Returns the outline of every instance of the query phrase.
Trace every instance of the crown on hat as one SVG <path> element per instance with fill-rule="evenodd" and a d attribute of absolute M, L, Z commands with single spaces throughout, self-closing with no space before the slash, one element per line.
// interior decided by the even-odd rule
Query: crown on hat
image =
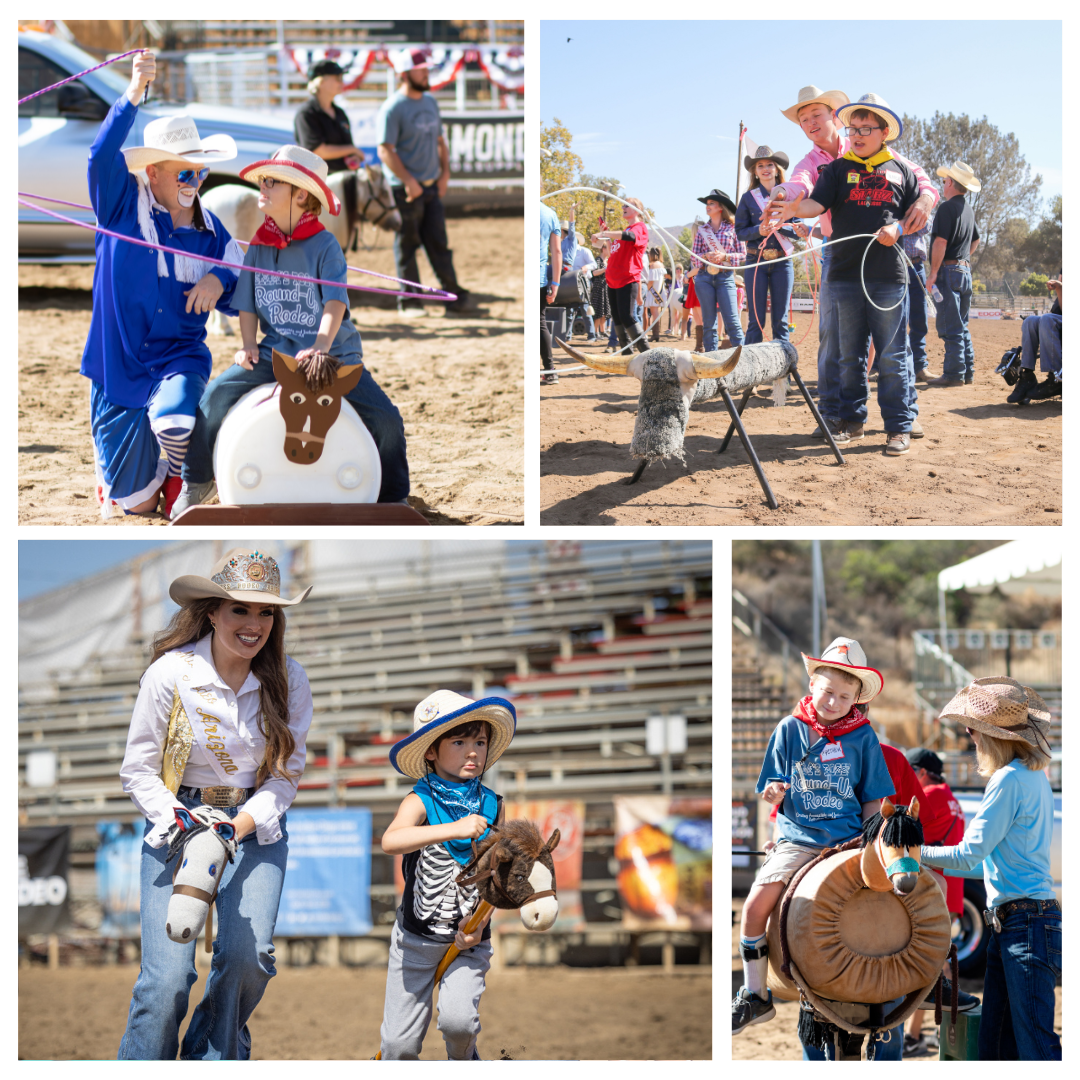
<path fill-rule="evenodd" d="M 219 573 L 213 575 L 211 580 L 226 590 L 235 591 L 255 591 L 268 592 L 279 596 L 280 588 L 280 574 L 277 562 L 270 556 L 255 551 L 233 557 Z"/>

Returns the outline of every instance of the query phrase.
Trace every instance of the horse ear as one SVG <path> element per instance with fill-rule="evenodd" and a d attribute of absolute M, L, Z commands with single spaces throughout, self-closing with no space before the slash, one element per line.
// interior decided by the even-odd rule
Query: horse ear
<path fill-rule="evenodd" d="M 364 367 L 363 362 L 358 364 L 341 367 L 338 371 L 334 386 L 335 391 L 342 396 L 354 389 L 363 373 Z"/>
<path fill-rule="evenodd" d="M 295 358 L 279 352 L 275 348 L 272 352 L 275 367 L 279 360 L 291 371 L 295 373 L 298 369 L 298 362 Z"/>
<path fill-rule="evenodd" d="M 559 829 L 555 829 L 545 845 L 545 848 L 549 853 L 557 847 L 561 838 L 561 834 Z"/>
<path fill-rule="evenodd" d="M 234 839 L 236 831 L 234 825 L 230 822 L 216 822 L 213 827 L 214 831 L 218 833 L 227 840 Z"/>
<path fill-rule="evenodd" d="M 895 812 L 894 804 L 887 798 L 882 800 L 881 811 L 882 817 L 886 819 L 892 817 Z"/>
<path fill-rule="evenodd" d="M 196 823 L 187 809 L 181 806 L 174 807 L 175 820 L 181 831 L 186 832 L 192 829 Z"/>
<path fill-rule="evenodd" d="M 919 816 L 919 803 L 917 797 L 913 797 L 907 811 L 907 816 L 912 820 L 917 821 Z"/>

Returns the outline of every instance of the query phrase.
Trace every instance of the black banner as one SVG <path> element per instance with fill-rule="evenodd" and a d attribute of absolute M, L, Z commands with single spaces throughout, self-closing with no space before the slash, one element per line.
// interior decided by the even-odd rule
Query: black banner
<path fill-rule="evenodd" d="M 451 178 L 455 180 L 471 179 L 516 181 L 523 182 L 525 153 L 524 120 L 523 114 L 501 112 L 479 113 L 455 113 L 443 112 L 442 119 L 450 156 Z"/>
<path fill-rule="evenodd" d="M 70 826 L 19 828 L 19 875 L 18 886 L 19 920 L 19 937 L 55 932 L 69 925 L 68 887 L 68 873 L 70 838 Z"/>

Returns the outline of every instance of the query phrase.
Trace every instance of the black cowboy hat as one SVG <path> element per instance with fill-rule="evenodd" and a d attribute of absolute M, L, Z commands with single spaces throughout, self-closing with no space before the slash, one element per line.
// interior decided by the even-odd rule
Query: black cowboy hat
<path fill-rule="evenodd" d="M 723 192 L 715 187 L 706 197 L 699 197 L 697 201 L 704 203 L 708 201 L 715 201 L 728 208 L 732 213 L 736 212 L 737 208 L 730 198 Z"/>
<path fill-rule="evenodd" d="M 313 64 L 308 68 L 307 77 L 309 81 L 317 77 L 329 75 L 345 76 L 345 69 L 333 60 L 324 59 Z"/>
<path fill-rule="evenodd" d="M 752 173 L 756 162 L 766 160 L 774 162 L 778 167 L 785 170 L 789 169 L 789 157 L 781 151 L 774 152 L 766 145 L 760 145 L 755 155 L 747 155 L 744 159 L 744 166 L 747 171 Z"/>

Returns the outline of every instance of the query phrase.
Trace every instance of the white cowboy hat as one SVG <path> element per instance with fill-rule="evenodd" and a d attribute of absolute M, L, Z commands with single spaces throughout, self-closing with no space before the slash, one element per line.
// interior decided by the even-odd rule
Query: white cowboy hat
<path fill-rule="evenodd" d="M 287 144 L 276 151 L 272 158 L 255 162 L 240 171 L 239 178 L 256 183 L 263 177 L 271 177 L 294 185 L 315 195 L 331 215 L 339 215 L 342 205 L 327 184 L 328 168 L 326 161 L 307 149 L 295 145 Z"/>
<path fill-rule="evenodd" d="M 797 103 L 789 108 L 781 110 L 782 114 L 793 122 L 798 123 L 798 111 L 809 104 L 821 103 L 834 111 L 850 100 L 846 94 L 837 90 L 824 91 L 813 85 L 802 88 L 799 92 Z"/>
<path fill-rule="evenodd" d="M 145 169 L 149 165 L 165 161 L 174 161 L 196 164 L 208 164 L 230 160 L 237 156 L 237 147 L 233 138 L 225 134 L 213 135 L 205 139 L 200 138 L 194 119 L 186 114 L 179 114 L 152 121 L 146 125 L 143 135 L 145 145 L 122 150 L 129 171 Z"/>
<path fill-rule="evenodd" d="M 981 190 L 981 183 L 975 176 L 970 166 L 957 159 L 951 166 L 942 166 L 937 168 L 936 174 L 941 177 L 949 177 L 970 191 L 977 192 Z"/>
<path fill-rule="evenodd" d="M 886 125 L 884 141 L 889 142 L 898 139 L 902 133 L 902 123 L 899 116 L 890 108 L 884 99 L 873 93 L 867 93 L 857 101 L 842 106 L 836 109 L 837 120 L 843 125 L 847 125 L 849 116 L 854 112 L 864 110 L 872 111 L 882 119 Z"/>
<path fill-rule="evenodd" d="M 291 601 L 280 597 L 280 571 L 275 559 L 261 551 L 236 548 L 223 555 L 215 565 L 210 579 L 194 575 L 184 575 L 174 580 L 170 586 L 169 595 L 180 607 L 202 598 L 234 599 L 240 602 L 286 606 L 296 605 L 303 601 L 311 590 L 311 585 Z"/>
<path fill-rule="evenodd" d="M 489 768 L 507 750 L 516 729 L 516 713 L 512 704 L 503 698 L 493 697 L 473 700 L 449 690 L 437 690 L 421 701 L 414 710 L 414 726 L 412 734 L 396 743 L 389 754 L 391 764 L 399 773 L 421 780 L 431 769 L 425 762 L 424 754 L 440 735 L 473 720 L 488 721 L 491 731 L 485 768 Z"/>
<path fill-rule="evenodd" d="M 393 57 L 393 65 L 395 72 L 399 75 L 411 70 L 421 67 L 427 67 L 429 63 L 427 55 L 422 48 L 400 50 Z"/>
<path fill-rule="evenodd" d="M 1040 750 L 1050 751 L 1048 740 L 1050 713 L 1045 701 L 1034 690 L 1005 675 L 978 679 L 962 689 L 949 701 L 940 714 L 942 719 L 950 719 L 998 739 L 1024 742 Z"/>
<path fill-rule="evenodd" d="M 884 680 L 880 672 L 867 666 L 865 654 L 857 640 L 839 636 L 829 645 L 820 658 L 812 658 L 802 653 L 802 657 L 807 673 L 811 678 L 821 667 L 830 667 L 848 671 L 862 683 L 862 688 L 857 703 L 866 704 L 879 694 L 883 688 Z"/>

